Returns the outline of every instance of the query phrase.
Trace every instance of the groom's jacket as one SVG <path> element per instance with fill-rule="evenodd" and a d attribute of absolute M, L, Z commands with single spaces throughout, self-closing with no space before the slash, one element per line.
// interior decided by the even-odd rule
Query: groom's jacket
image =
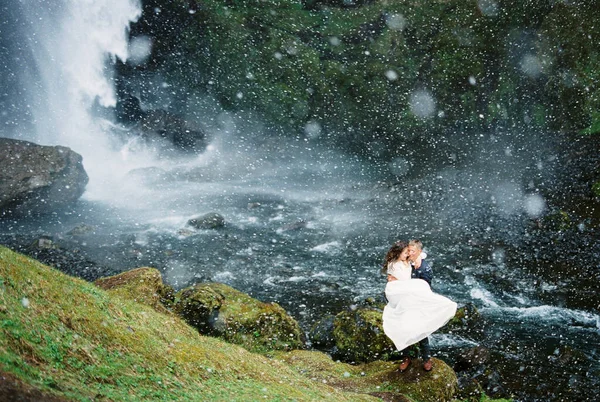
<path fill-rule="evenodd" d="M 422 279 L 426 281 L 430 286 L 431 288 L 431 283 L 433 276 L 433 272 L 426 260 L 422 260 L 421 265 L 418 269 L 412 268 L 411 277 L 413 278 Z"/>

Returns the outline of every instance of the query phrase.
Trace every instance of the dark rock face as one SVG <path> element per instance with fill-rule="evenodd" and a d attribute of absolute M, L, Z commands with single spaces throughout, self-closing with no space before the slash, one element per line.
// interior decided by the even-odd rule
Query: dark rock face
<path fill-rule="evenodd" d="M 88 182 L 88 177 L 82 165 L 82 157 L 70 149 L 62 146 L 41 146 L 30 142 L 4 138 L 0 138 L 0 217 L 48 213 L 74 203 L 83 193 Z"/>
<path fill-rule="evenodd" d="M 153 143 L 162 141 L 166 142 L 168 148 L 173 148 L 171 150 L 192 153 L 201 153 L 206 149 L 207 143 L 207 135 L 197 127 L 191 128 L 184 118 L 162 110 L 154 110 L 143 114 L 136 127 L 142 137 Z"/>

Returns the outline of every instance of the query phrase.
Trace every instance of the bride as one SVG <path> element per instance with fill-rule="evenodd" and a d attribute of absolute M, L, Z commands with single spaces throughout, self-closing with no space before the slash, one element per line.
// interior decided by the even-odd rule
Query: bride
<path fill-rule="evenodd" d="M 393 342 L 398 351 L 402 350 L 411 345 L 425 338 L 444 325 L 455 315 L 457 307 L 456 303 L 441 295 L 433 293 L 428 283 L 422 279 L 411 279 L 412 268 L 409 261 L 409 242 L 398 241 L 387 252 L 384 263 L 383 272 L 388 274 L 388 282 L 385 289 L 385 295 L 388 301 L 383 311 L 383 328 L 385 333 Z"/>

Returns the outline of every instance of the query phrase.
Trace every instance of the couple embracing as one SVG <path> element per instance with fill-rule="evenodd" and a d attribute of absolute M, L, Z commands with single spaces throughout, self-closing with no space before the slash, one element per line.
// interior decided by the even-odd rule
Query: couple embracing
<path fill-rule="evenodd" d="M 456 314 L 457 304 L 445 297 L 432 292 L 430 285 L 433 274 L 431 268 L 425 260 L 426 255 L 422 250 L 422 243 L 418 240 L 400 241 L 393 244 L 386 254 L 382 272 L 387 274 L 387 284 L 385 290 L 385 295 L 388 302 L 383 311 L 383 328 L 385 333 L 393 342 L 397 350 L 401 351 L 403 357 L 399 370 L 404 371 L 411 364 L 411 359 L 408 354 L 408 347 L 418 342 L 424 363 L 423 367 L 425 371 L 431 371 L 432 365 L 428 336 L 448 322 Z"/>

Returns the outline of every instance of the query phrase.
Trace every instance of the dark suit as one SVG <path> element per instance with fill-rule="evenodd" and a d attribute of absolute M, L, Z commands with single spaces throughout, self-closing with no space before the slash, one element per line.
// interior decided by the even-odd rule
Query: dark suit
<path fill-rule="evenodd" d="M 418 269 L 415 269 L 411 263 L 412 268 L 411 277 L 425 280 L 430 286 L 431 288 L 431 283 L 433 276 L 433 272 L 426 260 L 422 260 L 421 265 Z"/>

